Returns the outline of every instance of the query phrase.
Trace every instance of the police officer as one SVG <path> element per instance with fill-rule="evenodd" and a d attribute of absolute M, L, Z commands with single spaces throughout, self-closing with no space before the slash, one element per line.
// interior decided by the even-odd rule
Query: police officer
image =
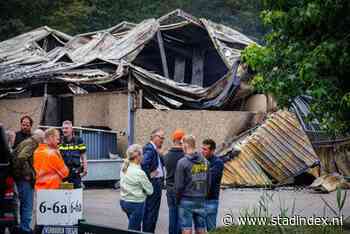
<path fill-rule="evenodd" d="M 81 188 L 81 178 L 87 174 L 86 146 L 81 138 L 78 136 L 73 135 L 73 131 L 72 122 L 67 120 L 62 123 L 63 138 L 59 147 L 59 149 L 62 155 L 66 165 L 69 169 L 69 176 L 67 181 L 73 184 L 75 188 Z"/>

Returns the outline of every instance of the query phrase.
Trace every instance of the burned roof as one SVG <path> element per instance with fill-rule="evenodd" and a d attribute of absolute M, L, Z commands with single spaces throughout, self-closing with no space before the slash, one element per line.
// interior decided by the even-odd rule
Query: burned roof
<path fill-rule="evenodd" d="M 46 26 L 43 26 L 5 41 L 0 42 L 0 63 L 4 65 L 5 64 L 24 64 L 46 62 L 50 60 L 48 57 L 48 53 L 54 49 L 58 47 L 63 47 L 67 41 L 69 41 L 72 37 L 56 30 L 50 28 Z"/>
<path fill-rule="evenodd" d="M 243 48 L 254 42 L 244 35 L 226 26 L 214 23 L 209 20 L 197 18 L 178 9 L 158 19 L 147 19 L 138 24 L 123 22 L 113 27 L 103 30 L 78 35 L 72 38 L 55 30 L 44 27 L 19 36 L 0 43 L 0 54 L 3 47 L 3 54 L 0 58 L 0 84 L 7 88 L 16 87 L 29 88 L 31 84 L 54 82 L 73 83 L 77 85 L 86 84 L 106 84 L 120 79 L 135 78 L 140 89 L 145 89 L 145 99 L 174 108 L 184 107 L 195 108 L 218 108 L 223 107 L 239 86 L 239 80 L 242 74 L 240 62 L 240 53 Z M 18 46 L 13 44 L 19 41 Z"/>

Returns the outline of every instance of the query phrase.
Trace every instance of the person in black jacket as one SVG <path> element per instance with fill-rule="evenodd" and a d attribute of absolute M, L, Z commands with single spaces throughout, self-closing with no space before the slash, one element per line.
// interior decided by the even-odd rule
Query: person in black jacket
<path fill-rule="evenodd" d="M 165 134 L 163 128 L 159 128 L 151 132 L 151 138 L 150 142 L 145 145 L 143 149 L 143 161 L 141 162 L 141 166 L 150 180 L 153 186 L 153 194 L 146 198 L 144 215 L 143 219 L 142 230 L 144 232 L 154 233 L 156 225 L 158 218 L 161 199 L 162 195 L 162 191 L 164 176 L 164 172 L 163 167 L 164 163 L 162 158 L 159 152 L 163 144 Z"/>
<path fill-rule="evenodd" d="M 65 163 L 68 168 L 70 173 L 67 179 L 68 182 L 73 184 L 75 188 L 81 188 L 81 178 L 87 175 L 88 166 L 87 161 L 86 150 L 87 152 L 87 147 L 82 138 L 74 134 L 73 125 L 71 121 L 67 120 L 62 123 L 62 127 L 63 137 L 61 140 L 59 147 L 60 153 L 61 153 Z"/>
<path fill-rule="evenodd" d="M 211 139 L 207 139 L 202 142 L 201 150 L 203 155 L 209 162 L 209 173 L 211 182 L 208 194 L 206 205 L 207 216 L 206 220 L 207 226 L 207 230 L 210 231 L 216 228 L 216 222 L 218 210 L 219 202 L 220 186 L 223 173 L 224 165 L 223 161 L 218 157 L 214 155 L 216 147 L 216 142 Z"/>
<path fill-rule="evenodd" d="M 26 139 L 32 136 L 31 130 L 32 130 L 33 123 L 33 119 L 29 116 L 25 115 L 26 116 L 21 117 L 20 121 L 21 127 L 20 131 L 16 132 L 15 138 L 14 140 L 13 149 L 15 149 L 18 145 L 19 144 Z"/>
<path fill-rule="evenodd" d="M 176 203 L 175 182 L 175 174 L 177 163 L 180 159 L 184 157 L 184 154 L 181 141 L 185 134 L 183 130 L 177 129 L 173 132 L 172 137 L 173 145 L 165 156 L 164 158 L 164 162 L 166 169 L 166 182 L 167 196 L 167 200 L 169 211 L 169 234 L 176 234 L 181 233 L 180 226 L 178 220 L 178 208 Z"/>

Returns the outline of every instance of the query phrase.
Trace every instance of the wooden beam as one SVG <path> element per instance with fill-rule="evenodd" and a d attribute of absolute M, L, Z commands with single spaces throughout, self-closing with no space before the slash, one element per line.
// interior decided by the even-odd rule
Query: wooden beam
<path fill-rule="evenodd" d="M 143 107 L 143 89 L 139 89 L 139 99 L 138 108 L 142 109 Z"/>
<path fill-rule="evenodd" d="M 45 121 L 47 108 L 48 94 L 47 96 L 48 84 L 46 83 L 45 82 L 44 87 L 43 103 L 41 107 L 40 120 L 40 124 L 44 124 L 46 120 Z"/>
<path fill-rule="evenodd" d="M 181 57 L 176 57 L 175 60 L 174 75 L 174 79 L 176 82 L 180 82 L 183 83 L 185 79 L 185 70 L 186 62 L 185 58 Z"/>
<path fill-rule="evenodd" d="M 169 78 L 169 75 L 167 61 L 165 52 L 163 39 L 161 34 L 160 30 L 158 30 L 157 35 L 158 44 L 160 51 L 161 58 L 162 62 L 163 69 L 163 73 L 166 78 Z"/>
<path fill-rule="evenodd" d="M 129 73 L 128 84 L 128 144 L 129 146 L 133 144 L 134 142 L 134 121 L 135 109 L 134 102 L 135 86 L 135 82 L 131 74 L 132 73 Z"/>
<path fill-rule="evenodd" d="M 193 50 L 192 69 L 192 84 L 197 85 L 203 87 L 204 69 L 204 51 L 198 48 L 196 48 Z"/>

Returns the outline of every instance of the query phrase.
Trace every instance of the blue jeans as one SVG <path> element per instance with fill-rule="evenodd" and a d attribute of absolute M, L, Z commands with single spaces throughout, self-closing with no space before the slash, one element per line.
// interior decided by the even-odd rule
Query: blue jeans
<path fill-rule="evenodd" d="M 162 195 L 162 191 L 163 179 L 159 178 L 155 178 L 150 180 L 153 186 L 153 194 L 149 196 L 147 196 L 145 204 L 145 211 L 143 221 L 143 226 L 142 231 L 145 232 L 154 233 L 155 231 L 156 225 L 158 218 L 161 200 Z"/>
<path fill-rule="evenodd" d="M 181 232 L 180 225 L 178 219 L 178 207 L 176 203 L 176 196 L 175 191 L 169 191 L 168 189 L 166 196 L 167 194 L 167 200 L 169 212 L 169 230 L 168 228 L 169 234 L 180 234 Z"/>
<path fill-rule="evenodd" d="M 207 200 L 206 203 L 206 208 L 207 214 L 206 221 L 207 227 L 207 231 L 211 231 L 215 229 L 216 227 L 216 223 L 218 211 L 219 201 L 217 200 Z"/>
<path fill-rule="evenodd" d="M 198 231 L 206 231 L 206 217 L 205 202 L 206 202 L 204 198 L 182 198 L 180 202 L 179 211 L 179 218 L 182 230 L 192 230 L 192 221 L 194 224 L 195 230 Z"/>
<path fill-rule="evenodd" d="M 30 182 L 25 180 L 21 180 L 16 182 L 17 186 L 20 205 L 20 226 L 19 226 L 21 230 L 27 232 L 31 232 L 32 230 L 31 226 L 33 207 L 33 197 L 34 191 L 32 186 Z"/>
<path fill-rule="evenodd" d="M 141 230 L 141 224 L 144 212 L 144 202 L 141 203 L 124 201 L 125 200 L 120 200 L 120 204 L 122 209 L 127 215 L 129 221 L 128 228 L 130 230 L 142 231 Z"/>

